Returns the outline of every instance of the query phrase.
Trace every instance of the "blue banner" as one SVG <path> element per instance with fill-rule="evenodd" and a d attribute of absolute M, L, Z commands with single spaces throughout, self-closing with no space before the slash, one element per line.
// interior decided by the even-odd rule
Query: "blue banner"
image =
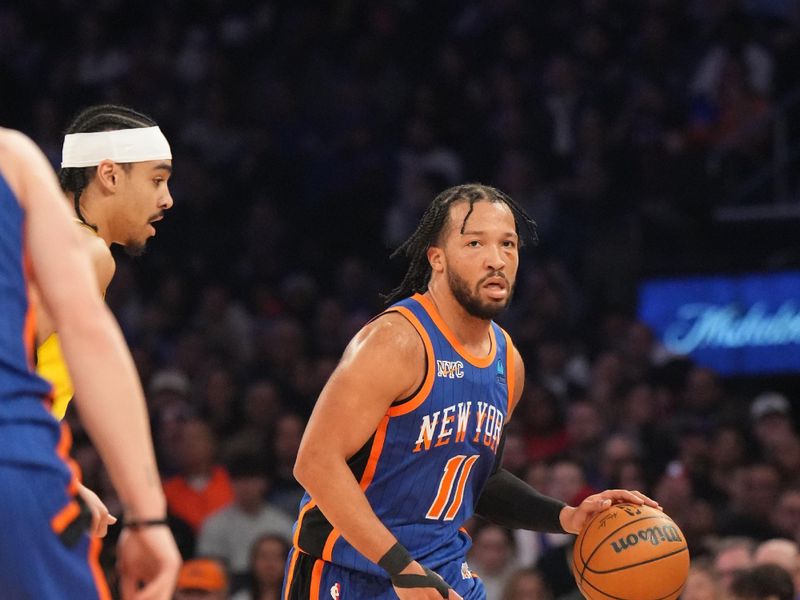
<path fill-rule="evenodd" d="M 800 372 L 800 271 L 758 275 L 690 277 L 644 281 L 639 288 L 639 318 L 649 325 L 668 349 L 674 353 L 689 356 L 698 363 L 713 369 L 723 375 L 732 375 Z"/>

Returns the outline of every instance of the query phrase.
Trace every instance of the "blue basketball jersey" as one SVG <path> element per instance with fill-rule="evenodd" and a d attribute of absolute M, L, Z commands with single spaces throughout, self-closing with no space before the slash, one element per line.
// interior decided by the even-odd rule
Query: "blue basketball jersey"
<path fill-rule="evenodd" d="M 0 173 L 0 424 L 15 422 L 34 423 L 39 422 L 47 424 L 50 430 L 49 437 L 61 435 L 57 424 L 47 412 L 44 403 L 51 390 L 50 385 L 34 373 L 34 356 L 35 320 L 28 296 L 28 280 L 29 264 L 24 249 L 24 213 L 10 187 Z M 0 435 L 0 461 L 46 462 L 50 463 L 54 458 L 48 454 L 37 459 L 34 449 L 11 439 L 10 435 Z"/>
<path fill-rule="evenodd" d="M 349 464 L 376 515 L 418 561 L 435 570 L 438 566 L 464 557 L 471 543 L 462 525 L 473 513 L 477 500 L 493 469 L 503 428 L 513 394 L 514 373 L 513 348 L 509 335 L 493 322 L 490 327 L 491 351 L 486 357 L 474 357 L 458 342 L 427 297 L 417 294 L 390 307 L 387 311 L 402 314 L 415 328 L 424 342 L 426 357 L 426 374 L 416 394 L 392 404 L 368 443 L 350 459 Z M 307 493 L 301 503 L 294 534 L 294 547 L 305 553 L 353 570 L 385 576 L 385 572 L 353 548 L 325 518 Z"/>
<path fill-rule="evenodd" d="M 29 265 L 24 243 L 25 215 L 14 194 L 0 172 L 0 489 L 4 490 L 0 496 L 0 586 L 3 598 L 54 598 L 90 600 L 105 600 L 111 598 L 97 559 L 101 545 L 84 532 L 85 522 L 80 518 L 84 513 L 75 498 L 77 493 L 77 466 L 67 461 L 71 437 L 67 426 L 59 424 L 44 404 L 49 401 L 51 386 L 34 373 L 35 318 L 28 297 Z"/>

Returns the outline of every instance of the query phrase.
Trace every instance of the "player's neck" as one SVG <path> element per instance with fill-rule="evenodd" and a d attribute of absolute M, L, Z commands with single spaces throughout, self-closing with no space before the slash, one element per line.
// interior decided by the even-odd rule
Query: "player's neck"
<path fill-rule="evenodd" d="M 96 234 L 110 247 L 114 239 L 111 224 L 111 220 L 103 208 L 108 203 L 103 203 L 94 198 L 91 191 L 88 189 L 82 193 L 80 200 L 80 215 L 86 223 L 95 228 Z"/>
<path fill-rule="evenodd" d="M 462 345 L 476 356 L 484 356 L 491 352 L 491 343 L 489 333 L 491 324 L 489 320 L 482 319 L 469 314 L 453 295 L 447 285 L 437 285 L 432 281 L 425 295 L 434 305 L 441 318 Z"/>

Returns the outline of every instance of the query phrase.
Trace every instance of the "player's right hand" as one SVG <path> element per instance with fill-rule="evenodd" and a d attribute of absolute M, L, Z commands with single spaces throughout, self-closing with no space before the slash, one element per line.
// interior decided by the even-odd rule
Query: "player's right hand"
<path fill-rule="evenodd" d="M 393 579 L 394 589 L 400 600 L 463 600 L 461 596 L 458 594 L 437 574 L 424 567 L 418 562 L 414 561 L 407 566 L 400 574 Z M 430 587 L 406 587 L 401 580 L 404 575 L 434 578 Z"/>
<path fill-rule="evenodd" d="M 110 514 L 107 507 L 97 495 L 91 490 L 78 482 L 78 493 L 86 504 L 92 516 L 92 521 L 90 531 L 90 536 L 102 538 L 106 536 L 109 524 L 110 526 L 117 522 L 117 518 Z"/>
<path fill-rule="evenodd" d="M 131 530 L 127 528 L 122 531 L 117 547 L 117 567 L 120 577 L 120 588 L 122 600 L 169 600 L 173 595 L 178 572 L 181 564 L 181 557 L 169 528 L 164 525 Z"/>

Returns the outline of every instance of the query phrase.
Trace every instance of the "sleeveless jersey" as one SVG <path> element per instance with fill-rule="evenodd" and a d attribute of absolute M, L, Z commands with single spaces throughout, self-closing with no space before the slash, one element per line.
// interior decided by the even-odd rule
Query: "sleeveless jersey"
<path fill-rule="evenodd" d="M 36 352 L 37 358 L 36 371 L 43 378 L 53 385 L 53 401 L 51 409 L 52 414 L 59 420 L 63 419 L 68 405 L 74 394 L 74 390 L 69 372 L 61 350 L 58 334 L 54 332 L 39 346 Z"/>
<path fill-rule="evenodd" d="M 60 435 L 57 424 L 45 409 L 44 402 L 49 398 L 51 391 L 50 385 L 34 373 L 35 317 L 28 298 L 28 277 L 30 266 L 24 247 L 24 213 L 11 189 L 0 173 L 0 425 L 18 422 L 33 423 L 40 422 L 52 427 L 55 435 Z M 23 460 L 28 463 L 37 462 L 31 448 L 17 447 L 8 435 L 0 435 L 0 461 L 10 461 Z M 50 462 L 52 457 L 43 457 L 44 462 Z"/>
<path fill-rule="evenodd" d="M 412 397 L 393 403 L 371 438 L 349 461 L 349 465 L 377 516 L 418 561 L 433 569 L 450 561 L 464 557 L 471 543 L 461 526 L 474 512 L 474 506 L 493 469 L 503 427 L 513 395 L 514 374 L 513 347 L 508 334 L 492 321 L 490 328 L 491 352 L 485 357 L 473 357 L 457 340 L 426 297 L 417 294 L 390 307 L 387 311 L 400 313 L 414 326 L 423 341 L 426 357 L 426 373 L 420 388 Z M 386 577 L 384 571 L 353 548 L 325 518 L 311 497 L 307 493 L 301 502 L 293 539 L 294 546 L 304 553 L 347 568 Z"/>

